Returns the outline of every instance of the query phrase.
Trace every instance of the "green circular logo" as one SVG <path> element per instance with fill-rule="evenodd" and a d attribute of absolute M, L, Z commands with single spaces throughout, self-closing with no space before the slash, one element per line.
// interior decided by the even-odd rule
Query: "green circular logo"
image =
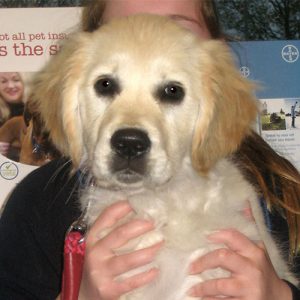
<path fill-rule="evenodd" d="M 11 162 L 4 162 L 0 167 L 0 176 L 3 178 L 7 180 L 11 180 L 15 179 L 18 175 L 19 171 L 18 167 L 15 163 Z"/>

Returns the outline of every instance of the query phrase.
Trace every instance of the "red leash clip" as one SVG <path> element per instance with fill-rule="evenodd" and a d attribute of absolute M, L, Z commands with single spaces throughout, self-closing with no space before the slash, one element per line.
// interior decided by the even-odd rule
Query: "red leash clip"
<path fill-rule="evenodd" d="M 84 257 L 85 251 L 85 234 L 87 230 L 87 226 L 82 216 L 71 225 L 67 233 L 65 238 L 64 253 L 64 266 L 62 282 L 62 287 L 61 300 L 78 300 L 80 286 L 82 274 Z"/>

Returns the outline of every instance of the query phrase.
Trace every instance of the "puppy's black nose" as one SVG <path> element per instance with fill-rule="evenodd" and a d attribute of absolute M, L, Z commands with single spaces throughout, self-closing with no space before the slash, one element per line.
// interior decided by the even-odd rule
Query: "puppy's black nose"
<path fill-rule="evenodd" d="M 142 156 L 148 152 L 151 146 L 150 140 L 148 136 L 144 131 L 134 128 L 127 128 L 118 130 L 114 133 L 111 139 L 111 147 L 119 156 L 128 160 L 132 160 Z"/>

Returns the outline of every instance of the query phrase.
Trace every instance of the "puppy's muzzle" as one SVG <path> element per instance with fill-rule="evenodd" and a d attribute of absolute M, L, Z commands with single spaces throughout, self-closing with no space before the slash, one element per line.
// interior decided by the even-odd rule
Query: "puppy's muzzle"
<path fill-rule="evenodd" d="M 151 146 L 151 142 L 146 132 L 142 130 L 135 128 L 125 128 L 116 131 L 111 138 L 111 148 L 114 154 L 113 156 L 111 168 L 113 173 L 117 175 L 118 180 L 125 183 L 133 183 L 139 181 L 146 174 L 147 168 L 147 154 L 149 153 Z"/>

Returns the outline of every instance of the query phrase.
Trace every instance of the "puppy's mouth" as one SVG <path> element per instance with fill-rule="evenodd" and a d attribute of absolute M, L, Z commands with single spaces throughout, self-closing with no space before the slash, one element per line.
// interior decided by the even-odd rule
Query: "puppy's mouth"
<path fill-rule="evenodd" d="M 131 184 L 136 183 L 142 180 L 143 178 L 143 176 L 142 175 L 135 172 L 130 169 L 126 169 L 115 173 L 116 177 L 116 179 L 120 182 L 127 184 Z"/>
<path fill-rule="evenodd" d="M 119 182 L 126 184 L 131 184 L 136 183 L 143 180 L 147 172 L 147 157 L 151 147 L 151 142 L 146 132 L 142 130 L 134 128 L 125 128 L 119 130 L 115 132 L 111 138 L 111 147 L 113 154 L 111 162 L 111 171 Z"/>

